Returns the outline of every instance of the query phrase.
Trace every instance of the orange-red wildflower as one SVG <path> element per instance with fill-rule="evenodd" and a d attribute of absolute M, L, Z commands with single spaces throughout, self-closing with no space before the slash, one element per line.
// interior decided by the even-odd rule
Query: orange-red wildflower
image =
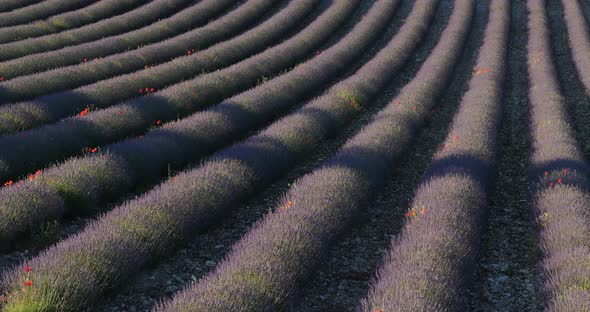
<path fill-rule="evenodd" d="M 87 107 L 78 114 L 81 116 L 85 116 L 87 115 L 89 111 L 89 107 Z"/>
<path fill-rule="evenodd" d="M 24 285 L 27 286 L 32 286 L 32 281 L 30 280 L 26 280 L 28 281 L 25 281 Z"/>
<path fill-rule="evenodd" d="M 37 170 L 34 174 L 29 174 L 28 178 L 30 179 L 28 180 L 34 180 L 36 178 L 40 175 L 42 171 L 41 170 Z"/>
<path fill-rule="evenodd" d="M 10 186 L 14 184 L 14 181 L 12 180 L 10 180 L 6 182 L 2 185 L 5 186 Z"/>
<path fill-rule="evenodd" d="M 405 216 L 409 218 L 414 217 L 417 215 L 415 211 L 411 210 L 412 211 L 408 211 L 405 215 L 407 215 Z"/>

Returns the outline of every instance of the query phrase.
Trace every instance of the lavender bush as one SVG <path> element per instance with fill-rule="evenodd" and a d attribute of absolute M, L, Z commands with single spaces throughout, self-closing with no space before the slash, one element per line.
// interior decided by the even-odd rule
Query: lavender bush
<path fill-rule="evenodd" d="M 77 1 L 65 0 L 46 0 L 38 3 L 13 10 L 14 11 L 0 13 L 0 27 L 4 27 L 28 23 L 49 17 L 53 15 L 81 8 L 92 4 L 96 0 L 81 0 Z"/>
<path fill-rule="evenodd" d="M 47 219 L 58 218 L 65 213 L 80 214 L 107 200 L 102 194 L 124 194 L 140 182 L 150 182 L 165 174 L 170 164 L 173 169 L 184 166 L 223 146 L 276 117 L 293 106 L 308 93 L 318 89 L 356 58 L 374 41 L 379 32 L 374 31 L 385 28 L 389 15 L 374 14 L 363 20 L 343 39 L 327 50 L 288 73 L 271 80 L 258 87 L 235 96 L 208 110 L 150 131 L 142 138 L 131 139 L 103 148 L 109 153 L 98 156 L 70 160 L 63 164 L 47 170 L 35 181 L 22 181 L 13 187 L 0 190 L 0 203 L 5 219 L 11 221 L 1 226 L 2 242 L 7 248 L 16 235 L 36 226 Z M 17 186 L 21 184 L 46 184 L 45 175 L 65 181 L 68 176 L 72 183 L 48 185 L 62 201 L 35 204 L 29 200 L 29 190 L 19 190 Z M 409 55 L 425 31 L 427 27 L 409 27 L 413 24 L 408 24 L 409 31 L 402 30 L 392 44 L 405 48 L 399 49 L 396 60 L 389 64 L 391 75 L 395 66 L 400 66 Z M 416 18 L 417 23 L 429 24 L 425 17 Z M 24 217 L 30 215 L 37 216 L 32 221 Z M 98 192 L 85 191 L 98 188 Z M 23 216 L 22 221 L 17 221 L 19 215 Z M 19 211 L 26 208 L 29 212 Z M 105 182 L 96 184 L 96 180 Z M 152 157 L 145 157 L 148 152 Z"/>
<path fill-rule="evenodd" d="M 69 90 L 59 93 L 55 93 L 37 98 L 32 101 L 17 103 L 7 106 L 0 107 L 0 116 L 13 122 L 4 123 L 1 127 L 6 134 L 13 125 L 13 132 L 17 130 L 15 126 L 23 127 L 18 121 L 25 120 L 30 124 L 35 124 L 35 120 L 29 118 L 28 113 L 32 107 L 47 107 L 64 102 L 85 104 L 90 102 L 99 107 L 105 107 L 123 100 L 149 93 L 146 89 L 143 93 L 145 86 L 159 90 L 172 84 L 194 78 L 196 72 L 201 74 L 215 70 L 239 61 L 251 56 L 282 40 L 291 31 L 315 8 L 320 0 L 307 0 L 294 2 L 261 24 L 229 40 L 214 45 L 204 50 L 178 57 L 169 62 L 132 73 L 118 76 L 104 80 L 96 79 L 98 72 L 83 70 L 77 72 L 76 67 L 62 69 L 58 69 L 38 74 L 16 78 L 4 84 L 0 96 L 4 95 L 8 98 L 27 98 L 34 94 L 43 94 L 59 90 Z M 73 90 L 69 88 L 95 81 L 98 81 Z M 31 92 L 32 87 L 38 91 Z M 105 70 L 104 75 L 109 75 Z M 143 91 L 138 93 L 139 88 Z"/>
<path fill-rule="evenodd" d="M 90 26 L 67 32 L 73 36 L 73 40 L 80 38 L 85 41 L 98 40 L 66 47 L 59 43 L 54 46 L 58 50 L 41 53 L 37 50 L 33 55 L 24 56 L 17 50 L 8 50 L 0 53 L 13 53 L 18 52 L 16 56 L 6 56 L 3 58 L 14 58 L 0 63 L 0 76 L 7 80 L 11 78 L 27 75 L 63 66 L 79 64 L 99 58 L 129 50 L 130 48 L 137 47 L 167 39 L 182 34 L 188 30 L 203 25 L 229 7 L 234 2 L 227 0 L 204 0 L 180 11 L 167 18 L 163 18 L 177 11 L 173 7 L 161 7 L 160 4 L 165 3 L 159 0 L 142 7 L 132 14 L 139 12 L 140 16 L 128 16 L 124 19 L 108 19 Z M 128 21 L 129 26 L 137 25 L 151 18 L 162 19 L 148 26 L 118 35 L 102 38 L 102 34 L 106 31 L 105 27 L 110 29 L 124 31 Z M 28 43 L 24 50 L 37 49 L 52 43 L 42 41 L 52 36 L 44 38 L 35 38 L 31 41 L 23 40 L 20 44 Z M 186 50 L 175 50 L 174 54 L 169 54 L 165 60 L 185 54 Z M 170 4 L 176 3 L 180 5 L 191 0 L 171 0 Z M 233 13 L 228 13 L 229 17 L 244 13 L 238 10 Z M 196 39 L 184 37 L 187 42 L 192 42 Z M 210 40 L 204 42 L 204 46 L 211 45 Z M 212 21 L 219 27 L 221 22 Z M 140 69 L 132 66 L 131 70 Z M 204 33 L 200 35 L 208 38 Z M 199 36 L 195 41 L 199 42 Z"/>
<path fill-rule="evenodd" d="M 370 123 L 351 139 L 330 159 L 318 169 L 298 180 L 287 193 L 277 209 L 260 221 L 246 234 L 214 272 L 196 284 L 176 295 L 174 299 L 156 308 L 155 311 L 177 311 L 195 309 L 207 311 L 274 311 L 282 309 L 297 287 L 312 271 L 334 238 L 347 227 L 358 212 L 384 183 L 393 161 L 402 154 L 430 112 L 434 102 L 443 90 L 459 57 L 462 46 L 468 33 L 473 11 L 473 1 L 456 1 L 453 14 L 437 45 L 416 76 L 389 105 L 374 117 Z M 416 12 L 432 10 L 434 5 L 433 1 L 416 1 Z M 365 80 L 358 80 L 366 86 L 372 86 Z M 328 118 L 317 114 L 316 119 Z M 386 71 L 386 66 L 380 69 Z"/>
<path fill-rule="evenodd" d="M 35 37 L 66 30 L 97 22 L 103 19 L 124 13 L 146 3 L 148 0 L 104 0 L 92 4 L 83 8 L 53 16 L 47 19 L 27 24 L 0 28 L 0 43 L 4 43 L 31 37 Z"/>
<path fill-rule="evenodd" d="M 173 86 L 155 94 L 149 95 L 103 110 L 92 112 L 82 118 L 78 117 L 69 118 L 57 123 L 22 133 L 0 138 L 0 177 L 11 178 L 69 155 L 81 154 L 83 147 L 101 145 L 129 136 L 138 134 L 156 124 L 176 119 L 182 114 L 186 115 L 253 86 L 260 77 L 277 73 L 296 64 L 324 43 L 346 20 L 354 12 L 359 0 L 334 2 L 327 11 L 296 35 L 280 44 L 229 67 Z M 67 115 L 66 112 L 82 111 L 84 106 L 69 101 L 61 106 L 46 107 L 48 115 Z M 43 155 L 26 153 L 25 150 L 43 150 Z"/>
<path fill-rule="evenodd" d="M 589 182 L 588 177 L 589 169 L 575 141 L 559 86 L 552 58 L 552 52 L 544 0 L 527 0 L 529 14 L 528 68 L 530 84 L 529 97 L 531 108 L 530 112 L 532 150 L 530 168 L 533 207 L 539 222 L 541 248 L 544 255 L 543 264 L 546 292 L 549 299 L 547 311 L 585 311 L 590 309 L 590 226 L 588 210 L 590 206 Z"/>
<path fill-rule="evenodd" d="M 319 139 L 339 131 L 340 127 L 360 112 L 340 96 L 332 95 L 327 102 L 318 99 L 297 112 L 281 120 L 258 135 L 219 153 L 205 165 L 179 175 L 135 200 L 129 202 L 106 214 L 79 234 L 49 249 L 37 258 L 32 259 L 29 265 L 34 268 L 30 278 L 40 286 L 27 293 L 18 292 L 20 282 L 15 271 L 7 272 L 3 279 L 9 298 L 5 311 L 41 306 L 46 309 L 57 309 L 63 311 L 74 311 L 97 300 L 104 291 L 117 285 L 146 264 L 171 251 L 179 240 L 189 238 L 194 233 L 202 231 L 230 210 L 241 200 L 273 179 L 316 146 L 306 135 L 314 135 Z M 389 0 L 376 2 L 364 19 L 390 19 L 397 3 Z M 385 59 L 395 59 L 395 47 L 388 47 L 387 52 L 378 57 L 380 64 L 372 63 L 371 68 L 391 77 L 390 70 L 376 65 L 384 65 Z M 85 239 L 84 235 L 92 235 L 92 240 Z M 68 265 L 57 265 L 66 260 Z M 116 240 L 118 245 L 109 247 Z"/>
<path fill-rule="evenodd" d="M 0 13 L 3 13 L 11 11 L 35 4 L 40 2 L 43 0 L 5 0 L 1 2 L 0 3 Z"/>
<path fill-rule="evenodd" d="M 573 58 L 580 78 L 585 87 L 587 93 L 590 97 L 590 62 L 587 61 L 590 59 L 590 30 L 589 30 L 581 8 L 579 2 L 576 0 L 563 0 L 562 4 L 564 8 L 564 18 L 568 30 L 569 40 Z"/>
<path fill-rule="evenodd" d="M 498 134 L 502 109 L 502 90 L 505 74 L 507 45 L 509 33 L 510 2 L 506 0 L 492 0 L 490 4 L 490 16 L 474 73 L 451 127 L 443 147 L 439 149 L 414 198 L 410 209 L 406 215 L 409 219 L 401 233 L 395 238 L 368 296 L 359 311 L 461 311 L 465 309 L 465 286 L 469 282 L 477 257 L 487 217 L 487 199 L 493 189 Z"/>

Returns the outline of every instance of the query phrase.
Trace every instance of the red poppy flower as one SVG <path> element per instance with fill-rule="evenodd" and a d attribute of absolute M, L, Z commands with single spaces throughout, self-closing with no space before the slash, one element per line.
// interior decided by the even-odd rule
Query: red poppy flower
<path fill-rule="evenodd" d="M 26 265 L 24 269 L 25 273 L 29 273 L 31 270 L 30 266 Z"/>
<path fill-rule="evenodd" d="M 414 211 L 408 211 L 405 215 L 407 216 L 405 217 L 409 217 L 408 218 L 416 216 L 416 212 Z"/>
<path fill-rule="evenodd" d="M 7 300 L 7 298 L 4 294 L 1 298 L 1 301 L 5 303 Z"/>
<path fill-rule="evenodd" d="M 545 177 L 548 176 L 548 172 L 546 171 L 544 171 L 544 175 Z"/>
<path fill-rule="evenodd" d="M 156 89 L 152 88 L 151 87 L 150 92 L 154 92 L 155 90 Z"/>
<path fill-rule="evenodd" d="M 191 55 L 192 52 L 190 50 L 186 52 L 188 53 L 186 54 Z"/>
<path fill-rule="evenodd" d="M 292 202 L 291 201 L 287 201 L 287 205 L 286 203 L 287 207 L 291 207 L 292 206 Z"/>
<path fill-rule="evenodd" d="M 123 112 L 122 111 L 118 111 L 117 113 L 118 115 L 122 115 Z"/>
<path fill-rule="evenodd" d="M 27 286 L 32 286 L 32 282 L 33 281 L 29 280 L 25 282 L 24 285 Z"/>
<path fill-rule="evenodd" d="M 553 187 L 554 185 L 554 183 L 552 182 L 550 182 L 550 187 Z"/>
<path fill-rule="evenodd" d="M 10 180 L 6 182 L 2 185 L 5 186 L 9 186 L 13 185 L 14 181 L 13 183 L 13 180 Z"/>
<path fill-rule="evenodd" d="M 87 107 L 78 114 L 81 116 L 85 116 L 87 115 L 89 111 L 89 107 Z"/>
<path fill-rule="evenodd" d="M 557 183 L 560 184 L 562 183 L 562 179 L 560 178 L 558 178 Z"/>
<path fill-rule="evenodd" d="M 160 125 L 162 123 L 161 120 L 157 120 L 155 123 L 156 125 Z"/>
<path fill-rule="evenodd" d="M 139 90 L 139 93 L 142 93 L 143 91 L 143 89 L 141 87 Z"/>
<path fill-rule="evenodd" d="M 566 175 L 569 171 L 569 169 L 563 169 L 563 173 L 566 173 Z"/>
<path fill-rule="evenodd" d="M 424 215 L 426 214 L 426 209 L 424 208 L 421 209 L 421 214 Z"/>
<path fill-rule="evenodd" d="M 34 174 L 29 174 L 29 180 L 35 180 L 33 179 L 37 178 L 37 176 L 41 174 L 41 170 L 37 170 Z"/>

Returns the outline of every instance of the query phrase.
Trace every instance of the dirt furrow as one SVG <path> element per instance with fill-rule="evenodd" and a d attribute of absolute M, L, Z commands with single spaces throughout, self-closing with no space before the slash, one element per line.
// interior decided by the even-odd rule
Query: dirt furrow
<path fill-rule="evenodd" d="M 505 88 L 503 120 L 500 136 L 501 143 L 499 153 L 498 170 L 494 192 L 491 198 L 489 221 L 484 236 L 482 257 L 475 271 L 474 282 L 468 291 L 471 311 L 539 311 L 543 308 L 542 287 L 539 268 L 540 252 L 538 245 L 538 232 L 532 219 L 528 186 L 529 133 L 528 114 L 528 86 L 526 52 L 527 32 L 525 2 L 512 2 L 511 32 L 508 55 L 508 67 Z"/>

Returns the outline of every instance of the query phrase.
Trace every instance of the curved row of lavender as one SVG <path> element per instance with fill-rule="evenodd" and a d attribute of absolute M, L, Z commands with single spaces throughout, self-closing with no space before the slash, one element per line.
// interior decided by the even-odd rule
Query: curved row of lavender
<path fill-rule="evenodd" d="M 58 218 L 65 214 L 78 215 L 128 193 L 135 185 L 155 182 L 170 165 L 174 168 L 181 168 L 220 148 L 271 121 L 295 105 L 308 94 L 318 90 L 363 53 L 375 39 L 380 30 L 385 27 L 388 19 L 383 16 L 379 18 L 364 19 L 343 39 L 319 55 L 300 65 L 290 72 L 269 81 L 256 88 L 247 91 L 230 98 L 208 110 L 150 131 L 142 138 L 129 139 L 103 148 L 108 154 L 70 160 L 47 170 L 37 180 L 19 182 L 13 187 L 0 189 L 0 240 L 6 248 L 18 234 L 37 226 L 47 219 Z M 409 55 L 425 32 L 425 28 L 412 27 L 413 23 L 429 24 L 426 17 L 420 17 L 403 27 L 411 30 L 404 30 L 394 39 L 395 45 L 400 46 L 398 61 L 402 61 Z M 37 201 L 39 194 L 44 197 L 45 201 Z"/>
<path fill-rule="evenodd" d="M 562 4 L 564 9 L 564 18 L 568 31 L 570 45 L 572 52 L 572 56 L 576 65 L 578 75 L 586 89 L 586 93 L 590 96 L 590 62 L 587 60 L 590 60 L 590 29 L 589 29 L 578 0 L 562 0 Z"/>
<path fill-rule="evenodd" d="M 146 19 L 153 17 L 159 20 L 150 25 L 118 35 L 102 38 L 81 44 L 65 47 L 56 46 L 54 51 L 42 52 L 37 52 L 33 54 L 5 60 L 0 63 L 0 76 L 7 80 L 12 78 L 36 73 L 64 66 L 76 65 L 87 62 L 91 62 L 96 58 L 100 58 L 130 50 L 135 47 L 139 47 L 178 36 L 191 29 L 202 26 L 231 6 L 235 1 L 223 0 L 203 0 L 179 11 L 173 7 L 192 2 L 192 0 L 157 0 L 139 9 L 143 17 L 133 17 L 129 24 L 141 23 L 141 18 Z M 88 38 L 102 34 L 105 30 L 101 27 L 89 27 L 84 31 L 71 30 L 74 40 Z M 109 19 L 104 21 L 106 27 L 123 30 L 121 23 L 126 20 Z M 38 49 L 46 44 L 39 38 L 34 38 L 27 48 Z M 186 48 L 167 56 L 166 60 L 186 53 Z M 162 3 L 168 3 L 172 8 L 158 6 Z M 184 38 L 188 43 L 196 39 Z M 142 67 L 132 67 L 131 70 L 136 70 Z M 223 27 L 220 23 L 217 27 Z"/>
<path fill-rule="evenodd" d="M 34 5 L 44 0 L 4 0 L 0 2 L 0 13 L 4 13 L 32 5 Z"/>
<path fill-rule="evenodd" d="M 563 97 L 560 93 L 560 88 L 552 58 L 552 51 L 544 0 L 527 0 L 529 23 L 528 21 L 529 36 L 527 57 L 530 84 L 529 97 L 530 104 L 532 152 L 530 162 L 530 173 L 533 207 L 539 222 L 541 247 L 544 256 L 543 261 L 545 284 L 548 300 L 547 311 L 590 311 L 590 264 L 590 215 L 588 210 L 590 206 L 589 169 L 573 135 Z"/>
<path fill-rule="evenodd" d="M 31 37 L 36 37 L 71 29 L 98 22 L 103 19 L 131 11 L 142 5 L 146 4 L 147 0 L 103 0 L 92 4 L 83 8 L 53 16 L 45 20 L 36 21 L 32 23 L 0 28 L 0 43 L 6 43 L 12 41 L 20 40 Z"/>
<path fill-rule="evenodd" d="M 275 124 L 274 128 L 267 129 L 287 140 L 302 144 L 301 150 L 294 150 L 297 146 L 276 146 L 288 155 L 277 155 L 270 150 L 268 154 L 258 149 L 273 148 L 272 142 L 264 141 L 265 133 L 217 154 L 216 160 L 196 169 L 184 173 L 152 190 L 146 195 L 121 205 L 88 226 L 84 231 L 50 248 L 28 263 L 31 268 L 31 278 L 36 287 L 28 288 L 26 293 L 21 291 L 20 271 L 8 271 L 3 277 L 3 288 L 7 293 L 7 304 L 4 311 L 21 311 L 40 306 L 45 310 L 76 311 L 83 307 L 87 307 L 100 298 L 104 291 L 114 288 L 134 273 L 163 256 L 172 253 L 180 240 L 192 238 L 192 234 L 203 230 L 229 212 L 239 201 L 281 174 L 285 170 L 264 166 L 256 166 L 267 172 L 257 172 L 235 159 L 233 153 L 239 151 L 242 157 L 253 157 L 255 161 L 264 162 L 265 157 L 274 156 L 273 162 L 289 167 L 316 145 L 301 137 L 301 133 L 307 127 L 317 131 L 316 123 L 328 128 L 331 118 L 316 122 L 312 118 L 305 120 L 310 111 L 340 116 L 339 124 L 343 124 L 361 113 L 339 94 L 336 100 L 326 103 L 314 102 L 294 115 Z M 371 22 L 375 20 L 391 20 L 398 1 L 380 0 L 372 7 L 364 18 Z M 329 127 L 324 134 L 329 135 L 339 131 L 341 127 Z M 291 132 L 294 124 L 297 131 Z M 304 123 L 292 123 L 299 120 Z M 277 132 L 277 126 L 283 129 Z M 323 133 L 315 133 L 320 137 Z"/>
<path fill-rule="evenodd" d="M 461 50 L 469 31 L 474 9 L 474 0 L 460 0 L 455 2 L 454 10 L 439 42 L 414 79 L 400 91 L 399 95 L 379 113 L 332 157 L 315 170 L 295 182 L 275 211 L 264 217 L 236 244 L 223 262 L 205 278 L 178 294 L 170 301 L 158 306 L 154 311 L 179 311 L 193 309 L 208 311 L 275 311 L 283 308 L 301 283 L 311 274 L 335 238 L 345 230 L 352 220 L 384 184 L 387 176 L 393 168 L 392 164 L 406 149 L 430 112 L 436 99 L 443 91 L 459 58 Z M 233 156 L 233 166 L 262 172 L 264 165 L 279 167 L 272 156 L 256 155 L 260 160 L 250 155 L 265 148 L 275 153 L 281 152 L 284 159 L 297 151 L 288 147 L 299 143 L 302 139 L 293 137 L 313 134 L 322 136 L 334 127 L 342 126 L 343 113 L 312 112 L 310 107 L 295 118 L 315 129 L 311 131 L 294 124 L 289 131 L 291 137 L 283 139 L 285 127 L 271 127 L 261 134 L 258 150 L 250 152 L 244 147 L 226 153 L 227 157 Z M 383 75 L 389 69 L 386 63 L 374 63 L 374 77 L 370 72 L 353 80 L 360 88 L 351 90 L 353 95 L 358 92 L 359 104 L 371 101 L 366 92 L 384 85 Z M 434 1 L 415 1 L 416 10 L 424 11 L 433 10 Z M 259 174 L 259 178 L 269 179 Z"/>
<path fill-rule="evenodd" d="M 77 37 L 84 38 L 86 31 L 81 28 L 59 33 L 41 37 L 6 43 L 0 45 L 0 60 L 2 62 L 24 56 L 41 52 L 45 52 L 62 48 L 69 39 L 73 39 L 72 43 L 74 45 Z M 178 45 L 183 45 L 179 42 L 181 38 L 192 43 L 195 36 L 199 36 L 199 43 L 205 39 L 203 45 L 207 45 L 207 37 L 200 39 L 204 36 L 202 27 L 188 31 L 184 29 L 181 34 L 157 43 L 142 48 L 144 52 L 148 48 L 151 53 L 160 52 L 164 56 L 160 58 L 155 58 L 156 61 L 160 59 L 164 60 L 178 54 Z M 220 27 L 226 27 L 233 30 L 236 26 L 230 23 L 235 21 L 229 18 L 225 18 L 225 23 L 218 22 L 219 19 L 212 22 L 217 23 L 214 28 L 210 23 L 203 27 L 208 27 L 207 31 L 212 33 L 213 36 L 222 37 L 219 40 L 230 38 L 234 31 L 227 31 L 215 30 Z M 239 16 L 240 19 L 250 18 L 249 23 L 255 23 L 262 13 L 253 18 L 249 15 L 245 16 Z M 186 53 L 186 50 L 197 47 L 202 49 L 202 46 L 194 43 L 190 46 L 183 46 L 182 50 Z M 236 15 L 237 8 L 230 12 Z M 239 9 L 245 5 L 238 5 Z M 231 16 L 235 19 L 238 16 Z M 168 53 L 168 49 L 173 50 Z M 248 24 L 246 21 L 241 23 Z M 95 65 L 98 63 L 89 63 Z M 243 29 L 244 25 L 240 25 Z M 247 13 L 240 13 L 244 15 Z"/>
<path fill-rule="evenodd" d="M 151 127 L 189 114 L 211 105 L 256 85 L 259 78 L 269 75 L 274 75 L 295 65 L 307 57 L 324 43 L 342 26 L 355 10 L 359 1 L 337 1 L 299 33 L 281 43 L 229 67 L 176 84 L 154 94 L 150 94 L 104 109 L 91 112 L 84 116 L 71 117 L 56 123 L 10 136 L 0 137 L 0 179 L 9 179 L 66 157 L 81 154 L 84 147 L 101 145 L 142 133 Z M 62 104 L 67 107 L 47 107 L 48 115 L 76 111 L 82 111 L 84 106 L 69 101 Z M 252 0 L 243 5 L 265 2 L 269 0 Z M 31 154 L 26 151 L 43 150 L 42 154 Z M 308 3 L 318 0 L 304 0 Z M 296 1 L 295 6 L 302 1 Z"/>
<path fill-rule="evenodd" d="M 28 6 L 13 10 L 14 11 L 0 13 L 0 27 L 5 27 L 29 23 L 38 20 L 50 17 L 50 16 L 74 10 L 88 6 L 97 1 L 95 0 L 79 0 L 75 1 L 67 0 L 47 0 Z"/>
<path fill-rule="evenodd" d="M 30 99 L 53 92 L 63 91 L 66 96 L 93 87 L 88 85 L 108 78 L 114 77 L 144 69 L 153 61 L 157 63 L 168 62 L 178 57 L 186 56 L 196 50 L 195 46 L 203 49 L 243 33 L 252 24 L 259 21 L 262 16 L 276 5 L 279 0 L 260 0 L 247 2 L 228 14 L 202 27 L 186 32 L 181 35 L 141 48 L 113 55 L 72 66 L 56 68 L 48 71 L 14 78 L 0 84 L 0 103 L 6 103 Z M 55 101 L 68 101 L 68 99 L 54 93 L 48 96 Z M 156 48 L 165 49 L 169 52 L 157 53 Z M 187 51 L 184 47 L 193 46 Z M 173 55 L 172 59 L 166 57 Z M 218 29 L 213 33 L 212 29 Z"/>
<path fill-rule="evenodd" d="M 476 70 L 453 121 L 443 147 L 436 154 L 418 189 L 407 214 L 409 220 L 399 235 L 395 238 L 366 299 L 359 310 L 369 312 L 380 311 L 465 311 L 466 286 L 469 282 L 476 263 L 487 218 L 488 206 L 487 200 L 493 189 L 498 144 L 497 140 L 502 114 L 502 90 L 505 74 L 510 18 L 510 0 L 492 0 L 490 4 L 490 14 L 482 45 L 479 51 Z M 391 124 L 401 124 L 393 118 Z"/>
<path fill-rule="evenodd" d="M 84 105 L 92 102 L 93 107 L 107 107 L 128 99 L 149 94 L 146 86 L 159 90 L 206 73 L 225 67 L 245 59 L 268 48 L 284 39 L 319 4 L 319 0 L 305 0 L 293 2 L 257 26 L 228 40 L 216 44 L 206 49 L 175 58 L 168 62 L 132 73 L 103 80 L 71 90 L 39 97 L 33 100 L 0 106 L 0 133 L 4 135 L 13 133 L 54 121 L 78 111 Z M 0 93 L 27 94 L 30 88 L 38 85 L 41 94 L 43 89 L 69 89 L 72 80 L 79 84 L 88 81 L 94 81 L 95 71 L 78 72 L 58 69 L 47 73 L 51 76 L 61 73 L 62 79 L 43 78 L 44 74 L 37 75 L 31 79 L 27 76 L 17 78 L 3 85 L 4 89 Z M 55 112 L 42 114 L 54 106 L 61 107 L 63 102 L 77 109 L 65 110 L 59 115 Z M 31 111 L 35 111 L 35 116 L 31 117 Z"/>

